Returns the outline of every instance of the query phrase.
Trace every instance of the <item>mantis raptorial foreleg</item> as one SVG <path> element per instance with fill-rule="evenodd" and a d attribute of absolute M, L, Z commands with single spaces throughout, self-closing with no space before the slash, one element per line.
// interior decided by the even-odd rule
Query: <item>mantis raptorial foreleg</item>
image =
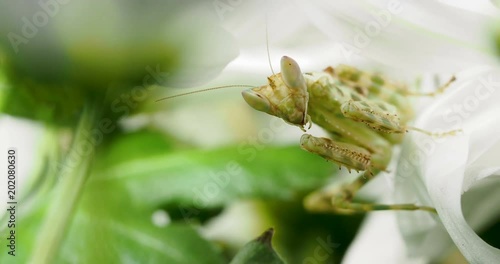
<path fill-rule="evenodd" d="M 328 192 L 322 191 L 316 192 L 310 195 L 305 201 L 306 208 L 312 211 L 325 212 L 331 212 L 347 214 L 379 210 L 422 210 L 435 212 L 434 208 L 423 206 L 419 206 L 411 204 L 397 204 L 393 205 L 379 204 L 371 204 L 353 203 L 352 201 L 357 191 L 377 175 L 381 171 L 385 169 L 386 163 L 379 164 L 377 160 L 373 159 L 371 153 L 366 149 L 349 143 L 337 142 L 328 138 L 320 138 L 312 136 L 308 134 L 304 134 L 301 138 L 301 147 L 307 151 L 314 153 L 321 156 L 327 160 L 334 162 L 347 168 L 350 173 L 351 170 L 364 171 L 364 173 L 351 183 L 333 191 Z"/>

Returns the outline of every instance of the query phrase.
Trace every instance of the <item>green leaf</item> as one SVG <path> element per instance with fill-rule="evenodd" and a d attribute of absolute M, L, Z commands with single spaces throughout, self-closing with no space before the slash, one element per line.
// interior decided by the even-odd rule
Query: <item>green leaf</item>
<path fill-rule="evenodd" d="M 283 264 L 284 262 L 274 250 L 272 246 L 272 239 L 275 229 L 271 228 L 266 231 L 260 236 L 254 240 L 246 244 L 236 255 L 231 262 L 231 264 Z"/>
<path fill-rule="evenodd" d="M 307 211 L 304 207 L 301 200 L 295 201 L 286 201 L 266 202 L 261 208 L 262 212 L 267 216 L 268 224 L 274 226 L 279 227 L 279 234 L 273 239 L 273 245 L 283 259 L 291 263 L 341 263 L 344 256 L 356 234 L 363 220 L 365 215 L 361 214 L 353 215 L 339 215 L 328 213 L 316 213 Z"/>
<path fill-rule="evenodd" d="M 41 222 L 44 216 L 44 209 L 46 209 L 46 205 L 41 205 L 41 200 L 35 202 L 37 205 L 27 204 L 22 205 L 25 207 L 30 207 L 33 209 L 28 211 L 24 210 L 21 206 L 17 206 L 17 209 L 15 213 L 16 218 L 13 226 L 8 227 L 6 219 L 2 218 L 0 229 L 0 235 L 6 243 L 3 246 L 2 254 L 0 254 L 0 263 L 28 263 L 28 259 L 33 248 L 35 234 L 39 231 Z M 5 246 L 12 240 L 4 240 L 12 235 L 10 232 L 14 232 L 14 236 L 10 238 L 15 238 L 15 245 L 9 248 Z M 9 255 L 13 253 L 15 256 Z"/>
<path fill-rule="evenodd" d="M 163 227 L 155 226 L 152 221 L 153 209 L 149 208 L 134 207 L 127 189 L 117 182 L 110 182 L 99 185 L 85 186 L 73 214 L 70 215 L 70 224 L 64 236 L 61 247 L 56 256 L 55 263 L 145 263 L 200 263 L 215 264 L 224 263 L 219 250 L 203 238 L 190 225 L 179 223 L 173 223 Z M 40 234 L 41 226 L 48 214 L 49 207 L 54 201 L 54 189 L 50 192 L 39 191 L 30 195 L 28 199 L 22 200 L 16 212 L 16 245 L 15 258 L 5 253 L 0 255 L 0 263 L 28 263 L 33 253 L 38 241 L 46 241 Z M 165 149 L 176 148 L 181 145 L 172 139 L 158 133 L 148 131 L 129 134 L 126 138 L 129 145 L 135 145 L 139 147 L 141 143 L 152 143 L 150 151 L 156 153 Z M 119 137 L 111 142 L 114 146 L 112 154 L 115 158 L 128 154 L 121 143 L 123 138 Z M 7 238 L 10 231 L 7 227 L 5 216 L 0 223 L 0 236 Z M 60 231 L 61 225 L 49 225 L 51 233 Z M 145 153 L 138 151 L 130 154 L 140 156 Z M 44 186 L 51 183 L 46 182 L 39 189 L 46 190 Z M 63 174 L 62 177 L 71 177 L 72 175 Z M 120 159 L 113 159 L 109 161 L 120 161 Z M 160 140 L 165 144 L 157 144 Z M 144 141 L 135 138 L 148 139 Z M 110 145 L 104 144 L 104 148 Z"/>
<path fill-rule="evenodd" d="M 74 219 L 59 257 L 60 263 L 74 263 L 76 259 L 81 263 L 184 263 L 224 263 L 215 247 L 207 241 L 201 238 L 197 232 L 189 225 L 180 223 L 173 223 L 163 227 L 153 226 L 152 217 L 153 211 L 130 206 L 129 197 L 125 190 L 113 185 L 100 188 L 90 188 L 81 201 L 81 206 Z"/>
<path fill-rule="evenodd" d="M 90 180 L 89 185 L 98 186 L 107 183 L 122 183 L 131 195 L 133 204 L 137 206 L 145 206 L 149 208 L 156 208 L 163 204 L 176 204 L 182 207 L 194 207 L 198 209 L 212 208 L 225 205 L 239 199 L 256 198 L 290 200 L 323 185 L 336 170 L 333 165 L 318 157 L 302 150 L 297 146 L 275 147 L 267 147 L 261 150 L 247 146 L 232 146 L 209 150 L 196 149 L 175 151 L 167 149 L 162 153 L 153 150 L 155 146 L 164 144 L 160 139 L 154 144 L 151 135 L 143 134 L 141 139 L 149 144 L 138 144 L 141 136 L 135 135 L 136 143 L 130 143 L 124 138 L 120 146 L 123 151 L 120 158 L 114 157 L 118 152 L 114 150 L 113 145 L 97 159 L 101 163 Z M 196 214 L 196 210 L 186 212 L 187 215 Z M 138 152 L 142 155 L 133 154 Z"/>
<path fill-rule="evenodd" d="M 105 151 L 105 155 L 100 155 L 96 164 L 97 170 L 104 169 L 110 165 L 108 164 L 117 164 L 127 162 L 132 159 L 133 160 L 153 155 L 160 155 L 173 150 L 183 149 L 188 147 L 188 145 L 171 136 L 163 134 L 157 131 L 147 130 L 138 131 L 126 134 L 120 134 L 113 138 L 111 142 L 106 142 L 107 146 L 104 146 Z"/>
<path fill-rule="evenodd" d="M 129 197 L 126 191 L 117 185 L 104 185 L 99 188 L 86 189 L 73 217 L 71 223 L 60 250 L 54 263 L 183 263 L 187 264 L 196 263 L 219 264 L 224 262 L 218 251 L 212 244 L 200 237 L 198 233 L 188 224 L 173 223 L 164 227 L 158 227 L 153 224 L 151 219 L 152 211 L 130 206 Z M 16 257 L 12 257 L 4 252 L 0 257 L 0 263 L 27 263 L 35 244 L 41 221 L 47 213 L 47 203 L 38 202 L 36 209 L 27 213 L 18 211 Z M 0 230 L 0 236 L 7 238 L 9 229 Z M 39 201 L 47 201 L 48 195 L 35 199 Z M 6 223 L 2 223 L 2 227 L 7 227 Z M 54 225 L 54 229 L 60 228 Z"/>

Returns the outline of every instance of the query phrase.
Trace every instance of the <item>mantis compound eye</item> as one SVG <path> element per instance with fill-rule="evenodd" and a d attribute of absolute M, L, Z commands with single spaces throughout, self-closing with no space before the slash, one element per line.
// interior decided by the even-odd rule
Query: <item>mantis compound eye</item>
<path fill-rule="evenodd" d="M 242 91 L 242 95 L 245 101 L 253 108 L 259 111 L 260 111 L 271 114 L 271 104 L 269 100 L 263 96 L 256 92 L 250 89 Z"/>
<path fill-rule="evenodd" d="M 291 89 L 297 89 L 306 90 L 306 83 L 300 68 L 296 61 L 289 57 L 285 56 L 284 55 L 281 59 L 281 70 L 283 82 Z"/>

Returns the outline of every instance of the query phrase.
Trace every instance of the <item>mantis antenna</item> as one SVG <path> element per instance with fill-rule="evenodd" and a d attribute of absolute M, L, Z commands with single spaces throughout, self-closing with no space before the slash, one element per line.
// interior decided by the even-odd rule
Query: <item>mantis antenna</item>
<path fill-rule="evenodd" d="M 161 98 L 155 101 L 156 102 L 167 100 L 178 97 L 204 92 L 212 90 L 216 90 L 221 89 L 238 87 L 243 88 L 253 88 L 256 86 L 248 85 L 229 85 L 225 86 L 221 86 L 203 89 L 201 90 L 193 91 L 175 95 Z M 275 73 L 273 69 L 270 56 L 269 45 L 268 23 L 268 17 L 266 12 L 265 19 L 265 24 L 266 42 L 266 46 L 268 62 L 271 70 L 272 74 L 275 75 Z"/>
<path fill-rule="evenodd" d="M 221 86 L 203 89 L 201 90 L 193 91 L 175 95 L 162 98 L 155 101 L 156 102 L 157 102 L 174 98 L 188 95 L 193 94 L 204 92 L 212 90 L 216 90 L 221 89 L 238 87 L 245 88 L 252 88 L 256 86 L 248 85 L 228 85 L 226 86 Z"/>
<path fill-rule="evenodd" d="M 272 74 L 275 75 L 272 65 L 270 57 L 269 44 L 268 35 L 268 19 L 267 12 L 265 16 L 265 21 L 266 45 L 268 61 Z"/>

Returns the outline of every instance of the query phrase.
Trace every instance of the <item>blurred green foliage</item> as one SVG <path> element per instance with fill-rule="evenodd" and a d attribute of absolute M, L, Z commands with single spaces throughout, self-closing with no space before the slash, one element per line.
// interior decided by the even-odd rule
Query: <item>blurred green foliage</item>
<path fill-rule="evenodd" d="M 340 263 L 354 237 L 364 218 L 364 214 L 352 215 L 339 215 L 323 213 L 312 213 L 305 210 L 302 204 L 303 198 L 301 197 L 294 201 L 273 201 L 269 202 L 264 205 L 266 213 L 270 219 L 271 224 L 279 228 L 274 241 L 277 250 L 289 264 L 316 263 Z"/>
<path fill-rule="evenodd" d="M 246 149 L 236 146 L 205 150 L 195 148 L 187 149 L 181 144 L 181 149 L 174 151 L 168 151 L 168 147 L 178 143 L 173 142 L 167 143 L 161 141 L 159 136 L 149 132 L 138 134 L 125 135 L 120 137 L 97 158 L 96 168 L 88 184 L 90 188 L 104 184 L 120 184 L 125 186 L 134 198 L 133 203 L 149 207 L 172 202 L 184 206 L 194 206 L 198 208 L 213 208 L 230 203 L 238 199 L 253 198 L 293 199 L 324 184 L 336 170 L 331 164 L 305 152 L 297 146 L 287 147 L 270 147 L 254 156 L 252 151 L 258 151 L 250 147 Z M 148 142 L 148 145 L 139 143 L 141 141 Z"/>
<path fill-rule="evenodd" d="M 140 111 L 165 87 L 180 87 L 196 85 L 215 77 L 237 54 L 236 44 L 230 35 L 219 26 L 217 18 L 207 12 L 206 1 L 92 1 L 68 2 L 52 0 L 47 8 L 39 6 L 40 2 L 18 1 L 4 1 L 0 3 L 0 33 L 8 37 L 0 39 L 0 113 L 44 122 L 53 132 L 53 137 L 40 154 L 44 164 L 30 181 L 30 190 L 18 215 L 19 236 L 16 262 L 27 263 L 41 240 L 38 236 L 51 207 L 60 198 L 54 187 L 73 174 L 60 173 L 63 162 L 74 145 L 67 142 L 79 135 L 87 140 L 95 152 L 82 164 L 91 164 L 90 173 L 84 178 L 77 201 L 67 218 L 68 228 L 47 225 L 53 232 L 63 232 L 63 240 L 54 261 L 58 263 L 226 263 L 234 253 L 223 248 L 224 241 L 209 241 L 200 235 L 197 228 L 220 214 L 226 206 L 242 200 L 266 201 L 266 214 L 276 225 L 279 235 L 276 243 L 290 263 L 314 253 L 316 235 L 332 234 L 341 246 L 326 261 L 339 261 L 359 224 L 360 217 L 351 222 L 307 213 L 302 208 L 302 198 L 309 192 L 325 185 L 337 171 L 331 164 L 294 146 L 269 146 L 262 150 L 250 146 L 232 145 L 211 149 L 201 149 L 164 132 L 148 128 L 129 133 L 121 127 L 120 120 Z M 276 263 L 282 263 L 268 245 L 249 243 L 257 260 L 270 257 Z M 77 126 L 85 106 L 90 107 L 95 114 L 91 122 L 94 126 L 88 131 L 79 131 Z M 158 210 L 166 210 L 173 222 L 161 227 L 154 224 L 151 217 Z M 238 256 L 235 263 L 248 263 L 240 260 L 249 257 L 247 245 Z M 12 263 L 9 255 L 1 254 L 0 263 Z M 8 230 L 3 223 L 0 228 L 0 236 L 6 237 Z M 45 24 L 37 21 L 44 16 L 48 17 Z M 333 231 L 336 226 L 342 226 L 343 231 Z"/>
<path fill-rule="evenodd" d="M 222 263 L 222 256 L 216 246 L 202 239 L 190 228 L 190 223 L 196 223 L 206 212 L 241 199 L 265 199 L 269 201 L 296 201 L 308 191 L 323 185 L 335 169 L 331 165 L 295 147 L 270 147 L 259 153 L 250 161 L 247 156 L 238 154 L 238 146 L 209 150 L 201 150 L 183 143 L 170 136 L 149 130 L 117 135 L 99 148 L 89 180 L 77 208 L 56 263 L 72 262 L 77 255 L 80 263 L 121 263 L 125 258 L 139 262 L 147 258 L 152 263 Z M 25 232 L 36 234 L 47 208 L 52 192 L 38 194 L 32 198 L 35 202 L 34 209 L 22 214 L 20 224 Z M 181 213 L 182 217 L 162 228 L 153 225 L 151 218 L 152 212 L 169 204 L 192 208 Z M 33 237 L 25 236 L 18 242 L 24 246 L 19 253 L 24 260 L 34 245 Z M 227 170 L 232 161 L 239 165 L 240 173 L 231 175 Z M 213 193 L 207 192 L 205 186 L 217 186 Z M 221 177 L 212 178 L 210 172 Z M 286 209 L 281 217 L 287 217 Z M 281 224 L 278 229 L 285 230 Z M 225 175 L 228 182 L 223 182 Z M 300 219 L 299 213 L 294 218 Z"/>
<path fill-rule="evenodd" d="M 215 17 L 208 12 L 201 13 L 202 1 L 183 2 L 147 0 L 139 4 L 134 1 L 109 1 L 105 3 L 95 0 L 69 3 L 53 0 L 43 7 L 39 2 L 21 1 L 1 1 L 0 6 L 0 33 L 6 37 L 0 39 L 0 66 L 8 82 L 2 93 L 2 112 L 13 115 L 44 121 L 48 123 L 68 126 L 75 125 L 76 118 L 87 100 L 102 102 L 102 113 L 114 120 L 131 112 L 160 89 L 153 85 L 170 86 L 184 86 L 202 82 L 214 77 L 238 53 L 232 36 L 218 25 Z M 195 16 L 196 20 L 186 19 Z"/>
<path fill-rule="evenodd" d="M 498 56 L 500 57 L 500 27 L 497 27 L 497 28 L 494 38 L 496 44 L 496 48 Z"/>

